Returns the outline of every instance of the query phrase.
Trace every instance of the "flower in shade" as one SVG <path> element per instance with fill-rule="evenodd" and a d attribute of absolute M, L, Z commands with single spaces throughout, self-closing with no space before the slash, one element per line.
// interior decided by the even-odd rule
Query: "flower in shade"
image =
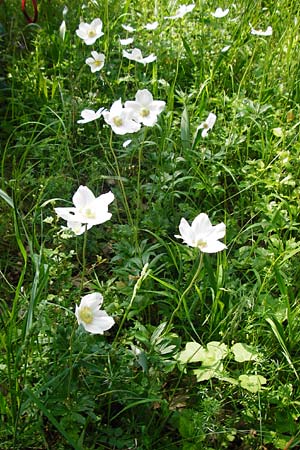
<path fill-rule="evenodd" d="M 156 20 L 155 22 L 149 23 L 148 23 L 143 27 L 147 30 L 150 31 L 157 29 L 157 28 L 159 24 Z"/>
<path fill-rule="evenodd" d="M 74 231 L 74 233 L 78 235 L 84 233 L 85 230 L 90 228 L 95 225 L 101 224 L 111 219 L 112 214 L 108 212 L 108 206 L 114 199 L 114 194 L 110 191 L 97 197 L 93 193 L 88 187 L 81 185 L 75 193 L 72 199 L 74 207 L 59 207 L 55 208 L 56 214 L 61 218 L 67 221 L 67 227 Z"/>
<path fill-rule="evenodd" d="M 202 137 L 206 137 L 208 133 L 213 127 L 215 123 L 216 119 L 216 115 L 213 113 L 209 113 L 209 114 L 206 120 L 198 126 L 198 127 L 196 131 L 197 133 L 199 129 L 203 129 L 202 133 L 201 134 Z"/>
<path fill-rule="evenodd" d="M 91 70 L 92 74 L 93 73 L 102 69 L 103 65 L 104 67 L 105 56 L 103 53 L 99 53 L 96 51 L 92 51 L 91 53 L 92 57 L 87 58 L 85 62 L 86 62 L 86 64 L 90 66 Z"/>
<path fill-rule="evenodd" d="M 158 100 L 153 100 L 153 95 L 146 89 L 138 90 L 135 97 L 135 101 L 125 101 L 125 108 L 132 112 L 132 116 L 135 121 L 151 127 L 154 126 L 157 121 L 157 117 L 163 110 L 165 106 L 165 102 Z"/>
<path fill-rule="evenodd" d="M 200 213 L 193 221 L 190 227 L 186 219 L 182 218 L 180 223 L 179 228 L 180 235 L 175 235 L 176 238 L 182 239 L 184 243 L 191 247 L 197 247 L 201 251 L 205 253 L 215 253 L 223 250 L 228 247 L 224 244 L 218 240 L 225 236 L 226 228 L 225 224 L 223 223 L 213 226 L 206 213 Z"/>
<path fill-rule="evenodd" d="M 268 26 L 266 30 L 267 31 L 260 30 L 262 29 L 257 30 L 252 27 L 251 28 L 251 33 L 252 35 L 263 36 L 271 36 L 273 31 L 271 26 Z"/>
<path fill-rule="evenodd" d="M 81 298 L 80 306 L 76 305 L 75 312 L 76 317 L 79 325 L 82 325 L 85 329 L 87 331 L 93 334 L 102 334 L 106 331 L 110 329 L 114 324 L 114 319 L 110 316 L 103 310 L 100 309 L 103 302 L 103 296 L 99 293 L 90 293 Z"/>
<path fill-rule="evenodd" d="M 110 111 L 105 110 L 102 114 L 104 119 L 106 123 L 110 125 L 112 129 L 116 134 L 123 135 L 129 133 L 133 133 L 139 131 L 141 125 L 135 121 L 133 119 L 131 112 L 122 106 L 121 99 L 115 101 L 111 107 Z"/>
<path fill-rule="evenodd" d="M 89 109 L 84 109 L 81 113 L 81 115 L 82 119 L 80 119 L 76 122 L 79 123 L 87 123 L 95 120 L 101 117 L 102 113 L 104 110 L 104 108 L 100 108 L 100 109 L 96 111 Z"/>
<path fill-rule="evenodd" d="M 192 11 L 194 9 L 195 5 L 196 4 L 191 4 L 187 5 L 182 5 L 176 10 L 175 15 L 171 16 L 163 17 L 166 19 L 176 19 L 184 17 L 187 13 Z"/>
<path fill-rule="evenodd" d="M 79 27 L 76 31 L 77 36 L 78 36 L 84 41 L 86 45 L 91 45 L 95 43 L 97 39 L 103 35 L 102 28 L 102 23 L 101 19 L 97 18 L 90 23 L 90 24 L 83 22 L 80 23 Z"/>
<path fill-rule="evenodd" d="M 216 18 L 222 18 L 226 16 L 228 14 L 229 10 L 228 8 L 223 10 L 223 9 L 219 7 L 215 10 L 215 12 L 210 14 Z"/>
<path fill-rule="evenodd" d="M 156 60 L 158 58 L 153 54 L 148 55 L 150 56 L 144 57 L 143 56 L 141 50 L 137 48 L 135 48 L 130 52 L 132 53 L 125 51 L 127 50 L 123 50 L 123 57 L 125 57 L 131 60 L 144 64 L 150 63 Z"/>

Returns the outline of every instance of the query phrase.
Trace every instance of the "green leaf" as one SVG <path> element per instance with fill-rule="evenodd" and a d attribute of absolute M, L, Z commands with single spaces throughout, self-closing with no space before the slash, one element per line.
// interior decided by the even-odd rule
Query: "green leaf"
<path fill-rule="evenodd" d="M 235 343 L 231 348 L 232 352 L 234 353 L 234 357 L 235 361 L 239 362 L 252 361 L 256 361 L 258 358 L 258 354 L 254 348 L 246 344 L 242 343 Z"/>
<path fill-rule="evenodd" d="M 240 375 L 239 378 L 240 383 L 241 387 L 249 391 L 249 392 L 256 393 L 260 391 L 261 391 L 261 386 L 267 382 L 267 381 L 263 376 L 259 375 Z"/>

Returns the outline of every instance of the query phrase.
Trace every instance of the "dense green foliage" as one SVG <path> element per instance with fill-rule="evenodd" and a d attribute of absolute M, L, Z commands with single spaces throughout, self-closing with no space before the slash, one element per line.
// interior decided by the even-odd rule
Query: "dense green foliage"
<path fill-rule="evenodd" d="M 300 353 L 299 174 L 300 75 L 299 40 L 300 9 L 297 0 L 239 0 L 230 5 L 223 2 L 195 0 L 195 8 L 179 19 L 169 19 L 181 4 L 174 1 L 97 0 L 69 2 L 65 16 L 66 28 L 64 40 L 60 31 L 65 3 L 61 0 L 40 0 L 38 23 L 26 24 L 17 0 L 0 3 L 0 110 L 1 114 L 0 259 L 0 431 L 1 449 L 137 449 L 141 450 L 300 449 Z M 155 99 L 167 102 L 154 127 L 143 126 L 139 132 L 123 136 L 114 133 L 102 118 L 85 124 L 76 123 L 83 109 L 110 108 L 114 100 L 133 100 L 138 89 L 148 89 Z M 54 213 L 54 207 L 68 206 L 79 185 L 87 185 L 97 196 L 111 190 L 116 198 L 109 208 L 113 218 L 79 236 L 68 236 L 62 228 L 65 223 Z M 213 224 L 226 223 L 226 250 L 214 254 L 203 253 L 175 238 L 182 216 L 190 223 L 201 212 L 208 214 Z M 115 319 L 115 325 L 103 335 L 91 334 L 78 324 L 74 313 L 82 295 L 99 291 L 104 297 L 103 309 Z M 103 36 L 88 47 L 75 33 L 81 20 L 89 23 L 98 16 L 103 22 Z M 144 65 L 124 58 L 119 40 L 132 37 L 145 56 L 154 53 L 158 60 Z M 85 61 L 93 49 L 106 55 L 103 69 L 93 74 Z M 212 111 L 218 117 L 212 130 L 203 138 L 198 128 Z M 251 34 L 251 28 L 265 30 L 272 25 L 273 33 L 268 36 Z M 213 16 L 217 7 L 229 8 L 229 13 L 221 19 Z M 158 21 L 157 29 L 147 30 L 144 25 Z M 131 34 L 121 26 L 129 24 L 137 30 Z"/>

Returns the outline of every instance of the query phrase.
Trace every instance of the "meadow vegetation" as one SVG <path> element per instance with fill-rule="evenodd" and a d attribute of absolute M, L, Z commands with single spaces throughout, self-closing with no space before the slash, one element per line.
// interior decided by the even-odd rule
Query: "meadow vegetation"
<path fill-rule="evenodd" d="M 1 113 L 0 260 L 0 449 L 102 450 L 107 449 L 168 450 L 300 449 L 300 287 L 299 240 L 300 8 L 297 0 L 238 0 L 234 3 L 199 0 L 185 8 L 177 0 L 90 0 L 84 1 L 40 0 L 38 23 L 26 24 L 17 0 L 0 3 L 0 109 Z"/>

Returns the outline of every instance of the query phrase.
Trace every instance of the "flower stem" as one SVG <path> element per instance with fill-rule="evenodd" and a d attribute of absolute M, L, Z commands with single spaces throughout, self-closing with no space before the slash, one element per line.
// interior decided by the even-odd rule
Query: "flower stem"
<path fill-rule="evenodd" d="M 87 237 L 87 224 L 85 224 L 85 229 L 83 242 L 82 259 L 82 270 L 80 288 L 80 292 L 82 292 L 84 281 L 86 269 L 86 255 Z"/>
<path fill-rule="evenodd" d="M 166 328 L 166 332 L 170 331 L 170 329 L 172 325 L 173 320 L 175 316 L 179 310 L 182 304 L 184 305 L 185 312 L 191 326 L 194 332 L 198 335 L 191 321 L 188 307 L 186 301 L 186 296 L 189 292 L 197 280 L 198 277 L 201 271 L 202 266 L 203 262 L 203 254 L 201 251 L 200 254 L 198 266 L 192 279 L 187 287 L 181 296 L 180 296 L 178 304 L 172 314 L 168 324 Z"/>

